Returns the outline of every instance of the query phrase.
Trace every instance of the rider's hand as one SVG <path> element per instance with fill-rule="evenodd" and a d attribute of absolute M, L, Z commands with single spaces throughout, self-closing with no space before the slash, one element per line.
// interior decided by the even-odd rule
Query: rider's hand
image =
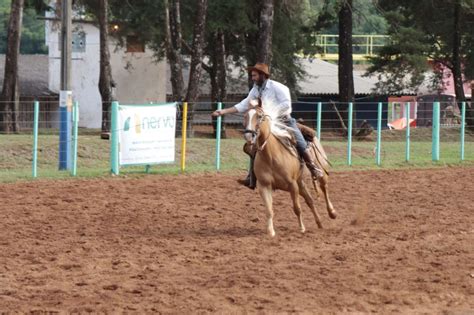
<path fill-rule="evenodd" d="M 214 117 L 218 117 L 224 115 L 223 110 L 217 110 L 213 112 L 212 115 Z"/>

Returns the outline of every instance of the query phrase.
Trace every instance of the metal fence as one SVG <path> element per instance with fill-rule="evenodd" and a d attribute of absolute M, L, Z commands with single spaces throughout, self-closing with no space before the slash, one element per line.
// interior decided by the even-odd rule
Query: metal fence
<path fill-rule="evenodd" d="M 423 165 L 459 163 L 463 161 L 474 162 L 474 134 L 466 126 L 466 117 L 472 115 L 473 108 L 467 103 L 456 104 L 450 103 L 408 103 L 402 104 L 380 103 L 359 103 L 351 104 L 294 102 L 292 116 L 315 130 L 335 167 L 366 167 L 380 165 L 403 167 L 407 165 Z M 17 116 L 17 133 L 7 134 L 5 126 L 5 103 L 0 108 L 0 175 L 5 175 L 6 170 L 14 170 L 25 169 L 25 177 L 30 176 L 32 163 L 37 152 L 39 168 L 57 169 L 59 150 L 59 122 L 58 102 L 38 103 L 37 124 L 35 124 L 34 102 L 23 102 Z M 234 114 L 223 117 L 221 126 L 211 115 L 217 105 L 209 102 L 189 104 L 188 118 L 187 149 L 186 164 L 188 168 L 206 169 L 234 167 L 245 169 L 248 165 L 248 160 L 241 151 L 243 130 L 243 114 Z M 93 173 L 98 164 L 106 173 L 109 169 L 109 141 L 99 140 L 100 129 L 80 129 L 76 145 L 78 152 L 78 169 Z M 179 157 L 183 155 L 181 143 L 182 104 L 179 104 L 177 121 L 176 158 L 175 168 L 180 168 Z M 34 139 L 35 125 L 39 134 L 39 141 Z M 223 107 L 232 107 L 235 103 L 223 103 Z M 222 132 L 218 138 L 215 130 L 220 127 Z M 79 127 L 86 122 L 79 120 Z M 94 146 L 100 149 L 93 150 Z"/>

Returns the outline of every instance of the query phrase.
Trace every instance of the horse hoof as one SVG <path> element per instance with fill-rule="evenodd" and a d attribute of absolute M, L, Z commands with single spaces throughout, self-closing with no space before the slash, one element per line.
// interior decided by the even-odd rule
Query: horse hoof
<path fill-rule="evenodd" d="M 336 219 L 337 217 L 337 213 L 334 211 L 329 211 L 328 213 L 330 218 L 332 219 Z"/>

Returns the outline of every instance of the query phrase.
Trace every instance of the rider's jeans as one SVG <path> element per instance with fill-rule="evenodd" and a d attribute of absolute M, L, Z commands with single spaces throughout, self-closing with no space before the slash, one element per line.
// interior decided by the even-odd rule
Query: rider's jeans
<path fill-rule="evenodd" d="M 304 138 L 301 132 L 296 123 L 295 119 L 291 117 L 287 117 L 289 118 L 283 120 L 286 126 L 290 127 L 292 130 L 295 137 L 296 143 L 296 148 L 301 157 L 303 154 L 307 147 L 307 143 Z"/>

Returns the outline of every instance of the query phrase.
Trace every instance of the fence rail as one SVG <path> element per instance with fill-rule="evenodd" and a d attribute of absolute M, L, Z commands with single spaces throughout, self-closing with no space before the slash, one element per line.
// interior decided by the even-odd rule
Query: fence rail
<path fill-rule="evenodd" d="M 389 40 L 389 36 L 385 35 L 352 35 L 353 42 L 352 47 L 354 61 L 355 60 L 365 60 L 369 57 L 375 56 L 380 50 Z M 325 34 L 316 34 L 312 36 L 312 46 L 316 48 L 319 52 L 316 56 L 317 58 L 325 60 L 339 60 L 338 43 L 339 35 Z"/>

